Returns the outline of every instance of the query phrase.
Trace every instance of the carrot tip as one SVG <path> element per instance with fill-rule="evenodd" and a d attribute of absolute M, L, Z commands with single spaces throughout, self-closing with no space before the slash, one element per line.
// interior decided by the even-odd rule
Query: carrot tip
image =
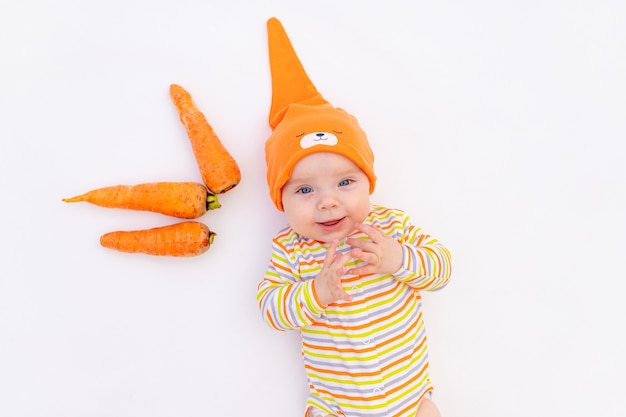
<path fill-rule="evenodd" d="M 62 201 L 65 202 L 69 203 L 73 202 L 77 202 L 82 201 L 81 196 L 74 196 L 76 197 L 66 198 L 62 198 Z"/>

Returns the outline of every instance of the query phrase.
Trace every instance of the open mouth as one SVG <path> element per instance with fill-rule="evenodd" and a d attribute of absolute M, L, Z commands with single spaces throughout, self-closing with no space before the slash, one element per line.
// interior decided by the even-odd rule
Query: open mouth
<path fill-rule="evenodd" d="M 319 225 L 326 229 L 331 229 L 338 228 L 342 223 L 345 218 L 339 218 L 341 219 L 336 219 L 323 222 L 318 222 Z"/>

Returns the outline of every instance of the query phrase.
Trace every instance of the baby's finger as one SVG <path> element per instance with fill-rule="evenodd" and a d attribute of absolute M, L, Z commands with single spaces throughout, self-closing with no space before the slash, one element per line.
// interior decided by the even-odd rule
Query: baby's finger
<path fill-rule="evenodd" d="M 356 225 L 355 223 L 355 228 L 359 231 L 366 234 L 374 243 L 378 242 L 384 235 L 382 231 L 381 231 L 377 228 L 373 226 L 367 225 L 361 223 L 357 223 Z"/>
<path fill-rule="evenodd" d="M 354 268 L 351 269 L 347 271 L 349 274 L 356 275 L 362 275 L 373 274 L 377 272 L 375 266 L 368 264 L 366 264 L 366 265 Z"/>
<path fill-rule="evenodd" d="M 367 252 L 371 252 L 375 251 L 376 247 L 376 245 L 373 241 L 365 239 L 361 239 L 349 238 L 346 243 L 347 243 L 354 248 L 357 248 L 357 250 L 365 251 Z"/>
<path fill-rule="evenodd" d="M 338 281 L 342 279 L 346 272 L 346 266 L 352 257 L 350 253 L 340 253 L 335 255 L 335 258 L 331 266 L 336 271 L 335 276 Z"/>
<path fill-rule="evenodd" d="M 380 258 L 378 254 L 374 252 L 370 252 L 360 249 L 353 249 L 351 252 L 352 257 L 360 260 L 368 264 L 376 265 L 380 262 Z"/>
<path fill-rule="evenodd" d="M 343 287 L 340 282 L 337 288 L 336 295 L 337 299 L 347 301 L 352 301 L 352 296 L 343 289 Z"/>
<path fill-rule="evenodd" d="M 344 290 L 342 290 L 342 293 L 339 298 L 340 299 L 344 301 L 352 301 L 353 297 Z"/>
<path fill-rule="evenodd" d="M 328 271 L 329 275 L 332 279 L 335 283 L 336 282 L 338 286 L 340 282 L 346 271 L 346 266 L 349 261 L 351 257 L 350 253 L 336 253 L 332 259 L 327 258 L 322 269 Z"/>
<path fill-rule="evenodd" d="M 338 241 L 339 240 L 335 239 L 330 243 L 325 259 L 325 264 L 329 265 L 330 264 L 332 263 L 335 257 L 336 250 L 338 246 Z"/>

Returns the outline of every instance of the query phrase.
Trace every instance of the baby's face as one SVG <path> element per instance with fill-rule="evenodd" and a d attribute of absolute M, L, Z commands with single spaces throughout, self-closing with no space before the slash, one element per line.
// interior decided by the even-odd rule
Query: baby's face
<path fill-rule="evenodd" d="M 305 237 L 323 242 L 329 242 L 336 238 L 342 240 L 354 231 L 354 224 L 363 222 L 369 212 L 369 180 L 363 171 L 347 158 L 338 154 L 326 152 L 317 152 L 304 157 L 294 167 L 291 177 L 282 189 L 282 201 L 285 214 L 290 225 L 296 232 Z"/>

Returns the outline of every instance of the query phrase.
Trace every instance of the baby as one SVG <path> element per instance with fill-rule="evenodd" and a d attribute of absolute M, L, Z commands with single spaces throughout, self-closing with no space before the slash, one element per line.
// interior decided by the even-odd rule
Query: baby
<path fill-rule="evenodd" d="M 289 225 L 273 238 L 271 258 L 263 280 L 259 283 L 257 298 L 264 319 L 273 328 L 280 330 L 299 329 L 302 341 L 301 348 L 310 391 L 304 413 L 306 417 L 344 416 L 411 417 L 435 417 L 441 415 L 431 398 L 433 388 L 428 373 L 428 348 L 423 318 L 420 291 L 440 289 L 448 283 L 451 270 L 450 254 L 447 248 L 412 224 L 404 211 L 371 204 L 370 197 L 376 182 L 373 166 L 374 158 L 366 136 L 352 115 L 329 104 L 317 91 L 304 71 L 279 21 L 273 18 L 268 21 L 269 48 L 273 90 L 270 123 L 273 131 L 266 143 L 267 180 L 271 199 L 279 210 L 284 211 Z"/>

